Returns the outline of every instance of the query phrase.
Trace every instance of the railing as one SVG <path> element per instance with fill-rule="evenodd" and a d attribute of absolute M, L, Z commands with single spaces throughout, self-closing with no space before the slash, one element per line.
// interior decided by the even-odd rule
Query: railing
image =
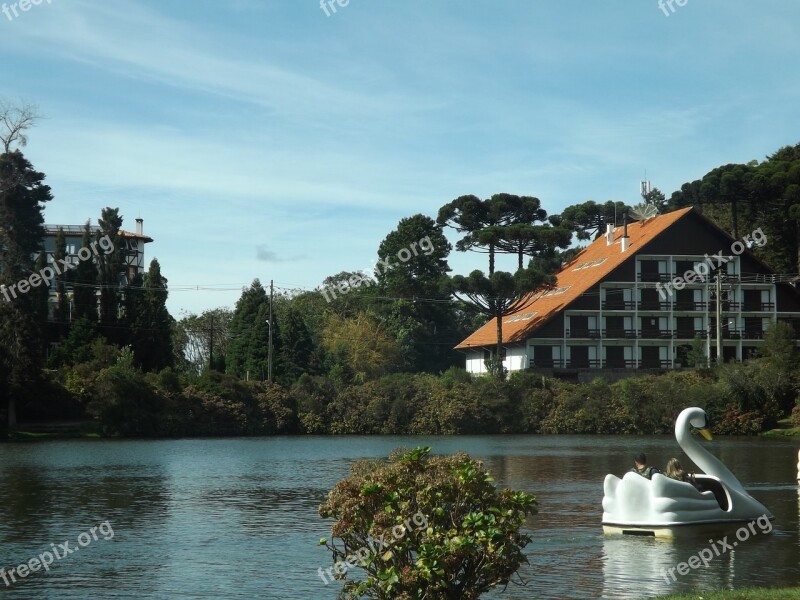
<path fill-rule="evenodd" d="M 614 339 L 619 338 L 633 339 L 637 337 L 637 330 L 633 329 L 612 328 L 608 328 L 603 330 L 603 338 L 610 338 Z"/>
<path fill-rule="evenodd" d="M 566 331 L 566 338 L 584 338 L 595 339 L 600 337 L 600 329 L 580 328 L 567 328 Z"/>
<path fill-rule="evenodd" d="M 641 282 L 665 282 L 672 281 L 675 276 L 671 274 L 667 273 L 639 273 L 637 276 L 637 280 Z"/>
<path fill-rule="evenodd" d="M 670 360 L 652 360 L 642 359 L 639 364 L 639 368 L 646 369 L 668 369 L 672 368 L 672 364 Z"/>
<path fill-rule="evenodd" d="M 699 337 L 704 340 L 707 336 L 707 330 L 687 329 L 677 329 L 675 333 L 676 339 L 694 339 L 695 337 Z"/>
<path fill-rule="evenodd" d="M 690 312 L 705 311 L 708 303 L 701 301 L 702 302 L 692 301 L 676 301 L 673 305 L 673 311 L 688 311 Z"/>
<path fill-rule="evenodd" d="M 742 305 L 742 311 L 753 312 L 770 312 L 774 310 L 774 303 L 770 302 L 749 302 L 745 301 Z"/>
<path fill-rule="evenodd" d="M 670 311 L 670 302 L 645 300 L 638 302 L 638 306 L 639 310 L 646 311 L 648 310 L 653 311 Z"/>
<path fill-rule="evenodd" d="M 639 335 L 640 339 L 672 339 L 674 335 L 673 331 L 667 330 L 654 329 L 652 330 L 639 330 Z"/>
<path fill-rule="evenodd" d="M 602 304 L 603 310 L 628 310 L 632 311 L 636 308 L 637 304 L 635 301 L 611 300 L 605 300 Z"/>
<path fill-rule="evenodd" d="M 633 369 L 637 367 L 637 361 L 633 359 L 624 359 L 616 360 L 612 359 L 608 359 L 603 362 L 603 368 L 618 368 Z"/>

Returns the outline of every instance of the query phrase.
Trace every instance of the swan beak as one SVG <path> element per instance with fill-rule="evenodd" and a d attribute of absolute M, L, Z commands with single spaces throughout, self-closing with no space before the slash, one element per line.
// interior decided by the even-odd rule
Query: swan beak
<path fill-rule="evenodd" d="M 703 436 L 705 440 L 709 441 L 713 440 L 713 436 L 708 428 L 700 428 L 701 429 L 698 429 L 699 433 Z"/>

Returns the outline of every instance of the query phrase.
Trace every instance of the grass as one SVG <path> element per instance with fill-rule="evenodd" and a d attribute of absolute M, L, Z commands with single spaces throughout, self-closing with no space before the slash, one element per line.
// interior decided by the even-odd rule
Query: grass
<path fill-rule="evenodd" d="M 686 594 L 679 594 L 660 597 L 663 600 L 791 600 L 795 600 L 800 597 L 800 588 L 748 588 L 750 589 L 726 590 L 710 592 L 694 592 Z"/>
<path fill-rule="evenodd" d="M 761 434 L 764 437 L 778 438 L 800 436 L 800 427 L 792 427 L 791 419 L 787 418 L 779 421 L 776 428 Z"/>

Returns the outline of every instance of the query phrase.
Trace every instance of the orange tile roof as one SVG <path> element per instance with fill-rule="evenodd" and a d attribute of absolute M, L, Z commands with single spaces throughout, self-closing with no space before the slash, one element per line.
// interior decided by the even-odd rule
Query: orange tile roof
<path fill-rule="evenodd" d="M 625 262 L 629 260 L 648 243 L 694 209 L 690 207 L 658 216 L 643 222 L 636 222 L 628 225 L 629 247 L 625 253 L 621 252 L 620 241 L 624 231 L 622 226 L 614 228 L 614 243 L 608 246 L 604 235 L 597 239 L 564 266 L 557 276 L 557 283 L 552 291 L 534 291 L 520 309 L 503 318 L 503 342 L 508 343 L 524 341 L 555 315 Z M 459 344 L 455 349 L 465 349 L 497 345 L 496 319 L 492 319 Z"/>

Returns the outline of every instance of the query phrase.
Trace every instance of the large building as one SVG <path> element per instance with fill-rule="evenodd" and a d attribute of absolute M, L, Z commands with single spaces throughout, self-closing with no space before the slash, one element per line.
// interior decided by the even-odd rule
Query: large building
<path fill-rule="evenodd" d="M 143 219 L 136 218 L 136 232 L 119 231 L 122 247 L 118 241 L 112 251 L 121 253 L 123 268 L 118 275 L 119 287 L 123 288 L 133 281 L 136 276 L 145 272 L 146 268 L 144 253 L 146 243 L 154 242 L 152 238 L 143 234 Z M 52 266 L 55 261 L 54 257 L 56 240 L 59 230 L 63 230 L 65 235 L 66 255 L 65 261 L 73 268 L 81 261 L 80 253 L 85 225 L 53 225 L 45 224 L 44 248 L 47 255 L 47 265 Z M 55 314 L 55 310 L 58 302 L 56 282 L 53 278 L 50 282 L 50 313 L 51 319 Z M 64 283 L 71 308 L 73 288 L 70 278 L 66 277 Z M 90 226 L 91 237 L 94 241 L 100 231 L 100 226 Z M 105 247 L 98 252 L 105 253 Z"/>
<path fill-rule="evenodd" d="M 529 369 L 580 379 L 595 377 L 602 371 L 636 372 L 687 367 L 690 351 L 700 338 L 706 355 L 715 360 L 717 353 L 717 304 L 719 300 L 723 359 L 740 361 L 755 355 L 763 341 L 763 336 L 772 321 L 787 321 L 800 333 L 800 296 L 793 281 L 777 275 L 751 252 L 751 247 L 770 243 L 760 228 L 737 241 L 691 207 L 622 226 L 608 226 L 607 231 L 562 268 L 552 289 L 531 293 L 519 310 L 503 318 L 503 364 L 510 371 Z M 496 353 L 496 323 L 494 318 L 455 347 L 465 353 L 467 371 L 478 374 L 486 372 L 485 361 Z"/>

